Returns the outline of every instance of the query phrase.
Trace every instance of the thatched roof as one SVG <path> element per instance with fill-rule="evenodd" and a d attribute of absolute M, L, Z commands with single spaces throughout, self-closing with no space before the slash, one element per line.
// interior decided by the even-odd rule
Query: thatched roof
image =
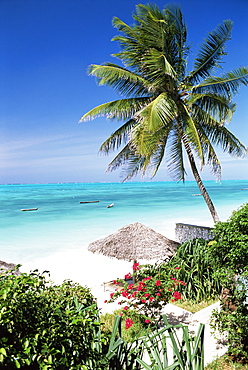
<path fill-rule="evenodd" d="M 7 272 L 7 271 L 15 269 L 12 273 L 12 274 L 16 275 L 20 275 L 20 273 L 19 269 L 16 269 L 16 265 L 12 263 L 8 263 L 4 261 L 0 261 L 0 275 Z"/>
<path fill-rule="evenodd" d="M 106 256 L 129 261 L 141 259 L 145 260 L 156 259 L 165 259 L 172 256 L 179 245 L 179 243 L 169 239 L 150 228 L 140 223 L 137 222 L 123 227 L 116 232 L 104 238 L 98 240 L 89 244 L 88 250 L 94 253 L 102 254 Z"/>

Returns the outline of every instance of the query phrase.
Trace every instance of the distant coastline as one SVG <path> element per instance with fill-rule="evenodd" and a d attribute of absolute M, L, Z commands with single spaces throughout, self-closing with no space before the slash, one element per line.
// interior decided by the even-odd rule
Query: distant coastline
<path fill-rule="evenodd" d="M 40 182 L 34 183 L 24 182 L 4 183 L 0 183 L 0 186 L 17 185 L 53 185 L 74 184 L 116 184 L 137 183 L 177 183 L 176 181 L 170 180 L 164 180 L 166 181 L 160 180 L 148 180 L 140 181 L 142 180 L 137 181 L 131 180 L 133 181 L 128 181 L 123 183 L 122 181 L 89 181 L 83 182 L 85 181 L 65 182 Z M 248 181 L 248 179 L 221 179 L 220 181 L 213 179 L 209 179 L 207 180 L 203 180 L 204 183 L 208 183 L 212 182 L 221 184 L 221 183 L 229 181 Z M 186 180 L 185 183 L 195 183 L 195 180 Z"/>

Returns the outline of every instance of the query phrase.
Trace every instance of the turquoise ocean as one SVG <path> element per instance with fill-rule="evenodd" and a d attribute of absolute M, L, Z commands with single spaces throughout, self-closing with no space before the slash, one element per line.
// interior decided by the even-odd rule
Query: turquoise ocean
<path fill-rule="evenodd" d="M 0 259 L 7 262 L 20 263 L 22 271 L 39 270 L 49 270 L 54 281 L 59 282 L 66 278 L 89 286 L 113 279 L 127 272 L 130 267 L 128 262 L 120 261 L 102 256 L 94 255 L 87 250 L 89 243 L 113 233 L 123 226 L 135 222 L 140 222 L 150 227 L 169 238 L 174 239 L 175 225 L 178 222 L 209 226 L 213 225 L 210 214 L 195 182 L 188 182 L 184 184 L 173 182 L 139 182 L 117 183 L 68 183 L 64 184 L 0 185 L 0 240 L 1 254 Z M 207 189 L 215 205 L 221 221 L 225 221 L 231 215 L 232 211 L 248 201 L 248 180 L 229 180 L 219 183 L 212 181 L 204 182 Z M 35 211 L 23 212 L 22 209 L 39 208 Z M 92 203 L 79 203 L 96 200 L 100 202 Z M 114 202 L 113 208 L 106 207 Z"/>

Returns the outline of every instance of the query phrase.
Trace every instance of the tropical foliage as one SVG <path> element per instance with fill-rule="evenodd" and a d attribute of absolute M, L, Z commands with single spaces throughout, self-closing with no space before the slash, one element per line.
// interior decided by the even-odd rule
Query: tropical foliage
<path fill-rule="evenodd" d="M 99 325 L 98 312 L 94 298 L 88 289 L 75 284 L 70 281 L 66 281 L 61 285 L 53 285 L 44 274 L 40 274 L 36 271 L 30 274 L 22 274 L 18 276 L 4 273 L 0 275 L 0 368 L 15 369 L 59 369 L 64 370 L 87 369 L 91 366 L 95 369 L 103 369 L 103 355 L 97 350 L 101 339 L 99 335 Z"/>
<path fill-rule="evenodd" d="M 139 278 L 149 275 L 157 278 L 163 281 L 169 277 L 180 284 L 177 284 L 177 290 L 181 295 L 184 300 L 190 300 L 196 303 L 203 301 L 207 301 L 214 299 L 220 295 L 222 287 L 217 272 L 219 267 L 211 254 L 211 242 L 201 239 L 194 239 L 181 244 L 178 248 L 175 254 L 169 261 L 163 262 L 159 262 L 154 265 L 150 265 L 148 264 L 143 266 L 141 272 L 138 270 Z"/>
<path fill-rule="evenodd" d="M 248 203 L 242 206 L 236 211 L 234 211 L 229 219 L 225 222 L 220 222 L 215 225 L 214 232 L 215 238 L 211 248 L 211 253 L 219 267 L 218 277 L 224 288 L 221 301 L 222 310 L 219 312 L 215 312 L 215 328 L 222 332 L 228 332 L 229 353 L 239 358 L 244 358 L 248 362 L 248 333 L 247 329 L 248 325 Z"/>
<path fill-rule="evenodd" d="M 230 218 L 225 222 L 220 222 L 216 224 L 213 230 L 214 234 L 214 242 L 211 249 L 211 254 L 218 264 L 224 271 L 225 276 L 228 269 L 236 274 L 240 274 L 247 271 L 248 261 L 248 203 L 242 206 L 237 210 L 233 212 Z"/>
<path fill-rule="evenodd" d="M 208 34 L 195 59 L 192 70 L 188 71 L 187 61 L 190 50 L 187 40 L 187 30 L 180 7 L 168 5 L 162 11 L 155 5 L 145 5 L 139 4 L 133 16 L 135 22 L 133 26 L 128 25 L 117 17 L 113 18 L 113 26 L 121 33 L 112 39 L 118 42 L 121 50 L 114 55 L 122 62 L 123 66 L 112 63 L 89 66 L 89 74 L 96 77 L 99 84 L 113 87 L 123 98 L 97 106 L 82 116 L 81 121 L 103 116 L 125 122 L 101 145 L 100 152 L 107 154 L 117 149 L 121 150 L 108 166 L 109 172 L 121 166 L 125 174 L 125 179 L 129 179 L 139 173 L 151 172 L 152 177 L 156 174 L 165 156 L 168 170 L 174 180 L 185 181 L 185 173 L 184 152 L 188 159 L 194 176 L 215 222 L 218 221 L 218 215 L 201 179 L 196 164 L 197 159 L 201 168 L 208 164 L 218 179 L 221 174 L 221 166 L 214 146 L 219 146 L 224 152 L 240 157 L 247 153 L 247 148 L 224 125 L 230 121 L 235 110 L 235 105 L 232 99 L 240 87 L 248 84 L 248 68 L 240 67 L 221 76 L 211 74 L 221 66 L 221 60 L 225 52 L 225 43 L 230 40 L 233 23 L 229 20 L 224 21 Z"/>
<path fill-rule="evenodd" d="M 153 328 L 152 334 L 145 331 L 139 339 L 135 338 L 130 342 L 125 341 L 122 336 L 121 325 L 121 316 L 116 316 L 110 333 L 102 332 L 95 300 L 88 289 L 68 281 L 60 285 L 55 285 L 46 279 L 46 276 L 35 271 L 30 274 L 22 274 L 17 276 L 10 271 L 0 274 L 0 369 L 47 370 L 120 370 L 163 369 L 168 362 L 168 340 L 171 341 L 174 353 L 174 358 L 170 359 L 172 368 L 203 370 L 203 335 L 204 327 L 201 325 L 195 338 L 190 338 L 187 329 L 180 324 L 173 328 L 163 316 L 164 324 L 162 329 Z M 183 330 L 183 340 L 178 339 L 178 329 Z"/>
<path fill-rule="evenodd" d="M 181 244 L 177 250 L 176 254 L 171 258 L 167 265 L 167 269 L 169 266 L 172 272 L 176 266 L 180 267 L 175 273 L 175 277 L 180 280 L 182 280 L 186 283 L 185 287 L 179 286 L 179 290 L 182 294 L 183 298 L 188 300 L 192 300 L 196 302 L 213 299 L 220 295 L 222 287 L 217 273 L 219 266 L 216 260 L 211 253 L 212 247 L 211 249 L 212 242 L 201 239 L 194 239 Z"/>

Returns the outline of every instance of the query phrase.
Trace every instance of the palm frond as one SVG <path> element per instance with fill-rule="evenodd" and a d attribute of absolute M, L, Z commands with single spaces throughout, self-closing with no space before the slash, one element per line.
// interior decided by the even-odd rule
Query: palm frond
<path fill-rule="evenodd" d="M 163 135 L 160 139 L 159 146 L 158 144 L 156 150 L 153 154 L 152 159 L 152 168 L 153 168 L 151 177 L 154 177 L 157 173 L 158 169 L 159 169 L 163 159 L 164 159 L 166 146 L 168 137 L 168 132 L 167 135 Z"/>
<path fill-rule="evenodd" d="M 234 70 L 219 77 L 210 77 L 206 79 L 199 84 L 195 86 L 192 90 L 193 93 L 204 93 L 209 92 L 215 94 L 224 95 L 227 99 L 231 99 L 233 95 L 237 93 L 239 88 L 243 85 L 248 86 L 248 69 L 244 67 L 239 68 Z"/>
<path fill-rule="evenodd" d="M 145 157 L 143 157 L 137 154 L 132 150 L 131 149 L 129 143 L 125 145 L 125 146 L 115 157 L 109 164 L 107 168 L 106 172 L 111 172 L 121 167 L 122 168 L 122 172 L 123 182 L 128 180 L 135 176 L 139 173 L 142 173 L 145 161 Z"/>
<path fill-rule="evenodd" d="M 136 94 L 137 95 L 143 95 L 148 93 L 148 88 L 147 90 L 148 83 L 145 79 L 138 75 L 124 68 L 112 63 L 106 63 L 102 65 L 91 65 L 88 69 L 88 73 L 96 77 L 99 85 L 104 85 L 109 86 L 116 90 L 121 94 L 128 96 Z"/>
<path fill-rule="evenodd" d="M 149 140 L 149 149 L 145 155 L 140 154 L 132 140 L 129 140 L 127 144 L 111 162 L 108 167 L 107 171 L 113 171 L 119 167 L 123 167 L 123 174 L 125 174 L 125 178 L 123 181 L 130 179 L 140 173 L 143 176 L 148 173 L 151 178 L 153 178 L 157 172 L 163 159 L 165 152 L 165 148 L 167 143 L 167 139 L 170 131 L 168 128 L 162 127 L 156 134 L 156 138 L 153 134 L 152 140 Z"/>
<path fill-rule="evenodd" d="M 130 119 L 123 125 L 110 135 L 108 139 L 103 142 L 99 150 L 99 152 L 107 155 L 112 151 L 119 149 L 120 146 L 127 143 L 129 139 L 129 135 L 132 128 L 136 123 L 136 121 L 132 119 Z"/>
<path fill-rule="evenodd" d="M 97 117 L 104 116 L 108 119 L 125 120 L 131 117 L 144 106 L 150 102 L 150 99 L 141 97 L 142 98 L 136 98 L 122 99 L 102 104 L 92 109 L 86 113 L 82 116 L 79 122 L 81 122 L 97 118 Z"/>
<path fill-rule="evenodd" d="M 113 27 L 117 28 L 118 30 L 119 31 L 123 33 L 132 37 L 133 33 L 133 28 L 129 26 L 124 22 L 117 17 L 113 17 L 112 22 Z M 111 40 L 115 40 L 115 37 L 114 39 Z"/>
<path fill-rule="evenodd" d="M 201 94 L 195 94 L 193 93 L 185 100 L 187 104 L 191 106 L 191 112 L 194 112 L 196 106 L 200 108 L 198 111 L 197 109 L 198 119 L 196 114 L 194 115 L 197 119 L 201 120 L 201 116 L 203 112 L 206 112 L 209 117 L 213 120 L 218 122 L 223 125 L 226 122 L 230 122 L 236 107 L 236 105 L 224 96 L 216 94 L 209 93 Z M 205 119 L 206 115 L 203 113 L 203 120 Z"/>
<path fill-rule="evenodd" d="M 206 132 L 205 127 L 205 123 L 196 124 L 196 126 L 202 143 L 202 147 L 203 153 L 205 160 L 205 164 L 210 166 L 211 170 L 213 174 L 216 178 L 218 180 L 220 180 L 221 176 L 221 166 L 219 160 L 211 142 L 211 141 Z"/>
<path fill-rule="evenodd" d="M 207 140 L 206 139 L 206 144 L 204 149 L 204 153 L 206 160 L 206 164 L 210 166 L 212 174 L 216 177 L 216 178 L 218 182 L 221 178 L 221 165 L 216 153 L 213 147 L 209 141 Z"/>
<path fill-rule="evenodd" d="M 231 155 L 237 157 L 243 157 L 247 155 L 248 153 L 248 148 L 233 134 L 224 126 L 214 125 L 216 126 L 204 126 L 204 130 L 205 132 L 212 144 L 219 146 L 220 146 L 223 151 L 226 152 Z"/>
<path fill-rule="evenodd" d="M 219 121 L 219 120 L 214 119 L 214 117 L 205 110 L 202 109 L 200 104 L 193 104 L 190 110 L 193 121 L 196 122 L 196 125 L 200 125 L 213 126 L 217 125 L 218 126 L 225 124 L 224 123 Z"/>
<path fill-rule="evenodd" d="M 180 113 L 180 117 L 178 121 L 182 127 L 185 135 L 190 143 L 190 146 L 192 146 L 198 157 L 201 161 L 201 164 L 204 165 L 204 158 L 202 148 L 202 144 L 199 135 L 197 131 L 196 125 L 188 109 L 185 104 L 183 104 L 178 105 L 178 106 Z"/>
<path fill-rule="evenodd" d="M 137 73 L 143 75 L 147 69 L 144 67 L 145 61 L 144 56 L 149 54 L 150 50 L 154 49 L 163 54 L 168 62 L 172 67 L 180 78 L 185 70 L 186 62 L 186 56 L 188 53 L 188 48 L 184 46 L 186 39 L 186 27 L 183 21 L 180 8 L 176 7 L 166 8 L 161 12 L 159 8 L 153 4 L 144 5 L 139 4 L 133 17 L 136 23 L 131 29 L 124 24 L 119 20 L 115 20 L 124 35 L 116 36 L 113 40 L 118 41 L 121 47 L 121 51 L 113 55 L 122 60 L 124 64 L 131 68 Z"/>
<path fill-rule="evenodd" d="M 131 130 L 130 140 L 130 144 L 135 152 L 149 159 L 157 157 L 155 156 L 161 145 L 166 141 L 168 136 L 171 129 L 171 123 L 158 129 L 154 132 L 149 132 L 142 124 L 138 124 Z"/>
<path fill-rule="evenodd" d="M 176 6 L 172 4 L 173 5 L 167 5 L 163 12 L 165 12 L 169 18 L 168 22 L 174 25 L 174 29 L 173 31 L 174 37 L 171 38 L 171 48 L 174 54 L 174 68 L 177 74 L 178 81 L 180 81 L 184 78 L 187 62 L 187 57 L 189 53 L 189 48 L 187 44 L 187 28 L 185 23 L 183 17 L 180 7 Z"/>
<path fill-rule="evenodd" d="M 142 121 L 142 123 L 151 134 L 163 126 L 169 124 L 175 117 L 178 113 L 177 106 L 174 101 L 169 94 L 163 93 L 154 99 L 142 109 L 136 113 L 135 117 L 136 117 L 138 121 Z"/>
<path fill-rule="evenodd" d="M 195 60 L 194 68 L 187 79 L 188 84 L 194 84 L 202 78 L 210 77 L 211 70 L 215 67 L 219 67 L 219 63 L 221 59 L 224 54 L 224 49 L 226 41 L 230 40 L 231 33 L 233 25 L 233 21 L 227 20 L 222 22 L 224 23 L 219 25 L 213 31 L 209 33 L 208 37 L 202 45 L 198 55 Z"/>
<path fill-rule="evenodd" d="M 168 141 L 168 149 L 166 154 L 167 162 L 167 166 L 168 172 L 172 178 L 173 180 L 180 181 L 184 181 L 186 173 L 184 165 L 183 152 L 181 139 L 183 135 L 183 132 L 181 126 L 175 123 L 174 130 L 170 132 L 170 135 Z"/>
<path fill-rule="evenodd" d="M 153 48 L 147 51 L 147 53 L 144 53 L 142 59 L 143 63 L 143 67 L 142 74 L 145 75 L 147 80 L 149 80 L 153 90 L 158 91 L 162 89 L 167 85 L 171 91 L 177 82 L 177 76 L 175 71 L 171 65 L 168 61 L 165 54 Z"/>

